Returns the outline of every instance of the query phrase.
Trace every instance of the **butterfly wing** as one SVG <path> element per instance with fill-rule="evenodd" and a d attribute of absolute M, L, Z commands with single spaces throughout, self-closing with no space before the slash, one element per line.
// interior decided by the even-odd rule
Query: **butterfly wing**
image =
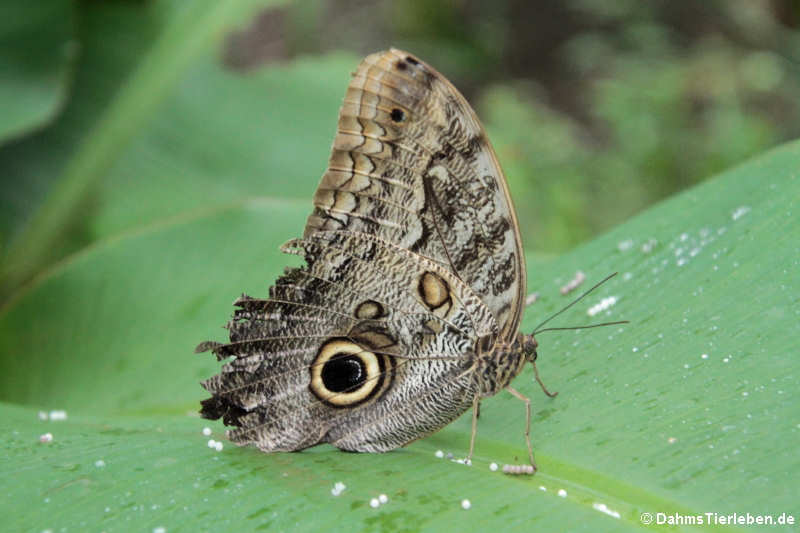
<path fill-rule="evenodd" d="M 407 53 L 393 50 L 368 56 L 359 67 L 348 87 L 328 168 L 314 197 L 315 208 L 308 220 L 303 238 L 286 244 L 285 251 L 303 255 L 307 264 L 278 278 L 266 301 L 243 297 L 229 325 L 230 344 L 203 343 L 198 349 L 212 349 L 221 360 L 232 357 L 219 374 L 202 383 L 213 396 L 204 402 L 202 414 L 237 427 L 229 435 L 237 444 L 254 444 L 265 451 L 301 449 L 322 442 L 357 451 L 387 451 L 439 429 L 470 407 L 476 394 L 474 347 L 478 339 L 490 334 L 516 335 L 524 283 L 524 271 L 516 223 L 504 180 L 492 150 L 472 110 L 457 91 L 436 71 Z"/>
<path fill-rule="evenodd" d="M 476 392 L 470 360 L 463 356 L 474 344 L 474 336 L 491 333 L 492 315 L 473 293 L 435 263 L 368 234 L 320 232 L 305 239 L 288 242 L 284 250 L 305 255 L 307 266 L 290 270 L 276 281 L 266 301 L 244 297 L 235 302 L 238 308 L 229 325 L 231 343 L 225 344 L 205 343 L 198 348 L 213 350 L 220 359 L 235 358 L 223 366 L 221 373 L 202 383 L 213 396 L 204 402 L 202 414 L 240 427 L 230 432 L 231 439 L 240 444 L 254 444 L 265 451 L 301 449 L 325 441 L 345 449 L 361 451 L 387 451 L 443 427 L 469 407 Z M 428 276 L 428 291 L 409 291 L 405 288 Z M 421 411 L 420 404 L 431 406 Z"/>
<path fill-rule="evenodd" d="M 308 220 L 305 236 L 320 230 L 347 230 L 371 233 L 442 264 L 477 292 L 492 312 L 504 338 L 516 336 L 525 290 L 525 270 L 518 225 L 506 183 L 492 147 L 472 108 L 447 79 L 431 67 L 408 53 L 394 49 L 368 56 L 359 66 L 347 90 L 328 167 L 314 198 L 315 210 Z"/>

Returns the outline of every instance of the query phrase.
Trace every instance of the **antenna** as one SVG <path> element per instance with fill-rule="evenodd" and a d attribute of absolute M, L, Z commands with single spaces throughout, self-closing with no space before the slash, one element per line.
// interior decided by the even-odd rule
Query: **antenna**
<path fill-rule="evenodd" d="M 628 324 L 629 322 L 627 319 L 622 321 L 617 321 L 594 324 L 581 326 L 565 327 L 556 327 L 540 329 L 535 332 L 537 334 L 542 332 L 551 331 L 571 330 L 586 329 L 615 325 L 622 324 Z"/>
<path fill-rule="evenodd" d="M 531 335 L 534 335 L 546 330 L 541 330 L 540 328 L 550 321 L 558 316 L 570 308 L 588 295 L 603 284 L 618 274 L 617 272 L 611 274 L 587 290 L 567 305 L 540 323 L 534 330 Z M 613 322 L 594 325 L 573 327 L 569 328 L 546 328 L 548 330 L 581 329 L 586 329 L 590 328 L 623 323 L 627 323 L 627 321 L 621 321 L 619 322 Z"/>
<path fill-rule="evenodd" d="M 544 325 L 561 314 L 584 298 L 607 281 L 619 273 L 616 272 L 611 274 L 593 286 L 563 308 L 549 317 L 537 326 L 531 334 L 531 337 L 539 333 L 547 331 L 572 330 L 586 329 L 621 324 L 626 324 L 630 322 L 626 320 L 609 322 L 582 326 L 566 327 L 554 327 L 541 329 Z M 546 387 L 540 378 L 534 357 L 532 361 L 536 381 L 547 396 L 552 398 L 558 395 L 558 392 L 550 392 Z"/>

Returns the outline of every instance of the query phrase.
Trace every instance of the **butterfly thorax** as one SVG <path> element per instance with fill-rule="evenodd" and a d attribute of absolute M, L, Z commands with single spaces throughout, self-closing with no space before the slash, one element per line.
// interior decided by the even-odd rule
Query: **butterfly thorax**
<path fill-rule="evenodd" d="M 490 335 L 478 340 L 476 348 L 478 369 L 475 374 L 479 383 L 481 397 L 491 396 L 503 389 L 521 372 L 526 361 L 526 354 L 522 337 L 518 336 L 511 343 Z"/>

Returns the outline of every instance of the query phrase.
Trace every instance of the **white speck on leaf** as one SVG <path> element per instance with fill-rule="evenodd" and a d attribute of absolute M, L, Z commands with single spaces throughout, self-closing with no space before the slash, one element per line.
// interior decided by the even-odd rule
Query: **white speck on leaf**
<path fill-rule="evenodd" d="M 732 220 L 736 221 L 737 220 L 748 213 L 752 209 L 748 206 L 739 206 L 732 212 L 731 216 Z"/>

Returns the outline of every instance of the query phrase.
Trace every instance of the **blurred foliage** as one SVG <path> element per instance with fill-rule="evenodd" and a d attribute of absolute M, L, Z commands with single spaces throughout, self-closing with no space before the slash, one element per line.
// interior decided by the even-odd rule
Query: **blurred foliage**
<path fill-rule="evenodd" d="M 536 250 L 561 251 L 621 222 L 641 209 L 775 144 L 800 136 L 800 3 L 794 0 L 681 1 L 527 0 L 367 2 L 354 0 L 320 3 L 295 9 L 295 51 L 309 52 L 327 48 L 345 48 L 364 53 L 392 44 L 420 55 L 451 79 L 477 108 L 499 153 L 522 221 L 525 244 Z"/>
<path fill-rule="evenodd" d="M 31 3 L 17 0 L 9 0 L 0 5 L 0 20 L 5 21 L 0 27 L 0 118 L 0 142 L 28 133 L 49 120 L 57 113 L 67 94 L 70 66 L 76 52 L 76 43 L 72 40 L 73 22 L 71 2 L 67 0 Z"/>
<path fill-rule="evenodd" d="M 561 252 L 613 226 L 652 203 L 800 133 L 800 3 L 790 0 L 611 2 L 595 0 L 402 1 L 326 0 L 287 2 L 234 1 L 233 6 L 246 6 L 238 18 L 216 16 L 216 2 L 57 2 L 46 6 L 14 0 L 2 9 L 0 65 L 0 178 L 0 246 L 6 255 L 0 279 L 5 295 L 58 260 L 102 238 L 192 209 L 208 208 L 249 195 L 283 194 L 285 182 L 309 184 L 295 193 L 308 200 L 322 171 L 334 129 L 336 107 L 360 55 L 393 45 L 415 52 L 448 76 L 476 107 L 500 156 L 520 218 L 526 247 L 541 252 Z M 199 179 L 213 183 L 217 193 L 209 198 L 190 182 Z M 218 47 L 200 63 L 192 59 L 200 47 Z M 243 161 L 251 144 L 261 144 L 265 152 Z M 151 164 L 162 165 L 163 172 L 151 173 Z"/>

